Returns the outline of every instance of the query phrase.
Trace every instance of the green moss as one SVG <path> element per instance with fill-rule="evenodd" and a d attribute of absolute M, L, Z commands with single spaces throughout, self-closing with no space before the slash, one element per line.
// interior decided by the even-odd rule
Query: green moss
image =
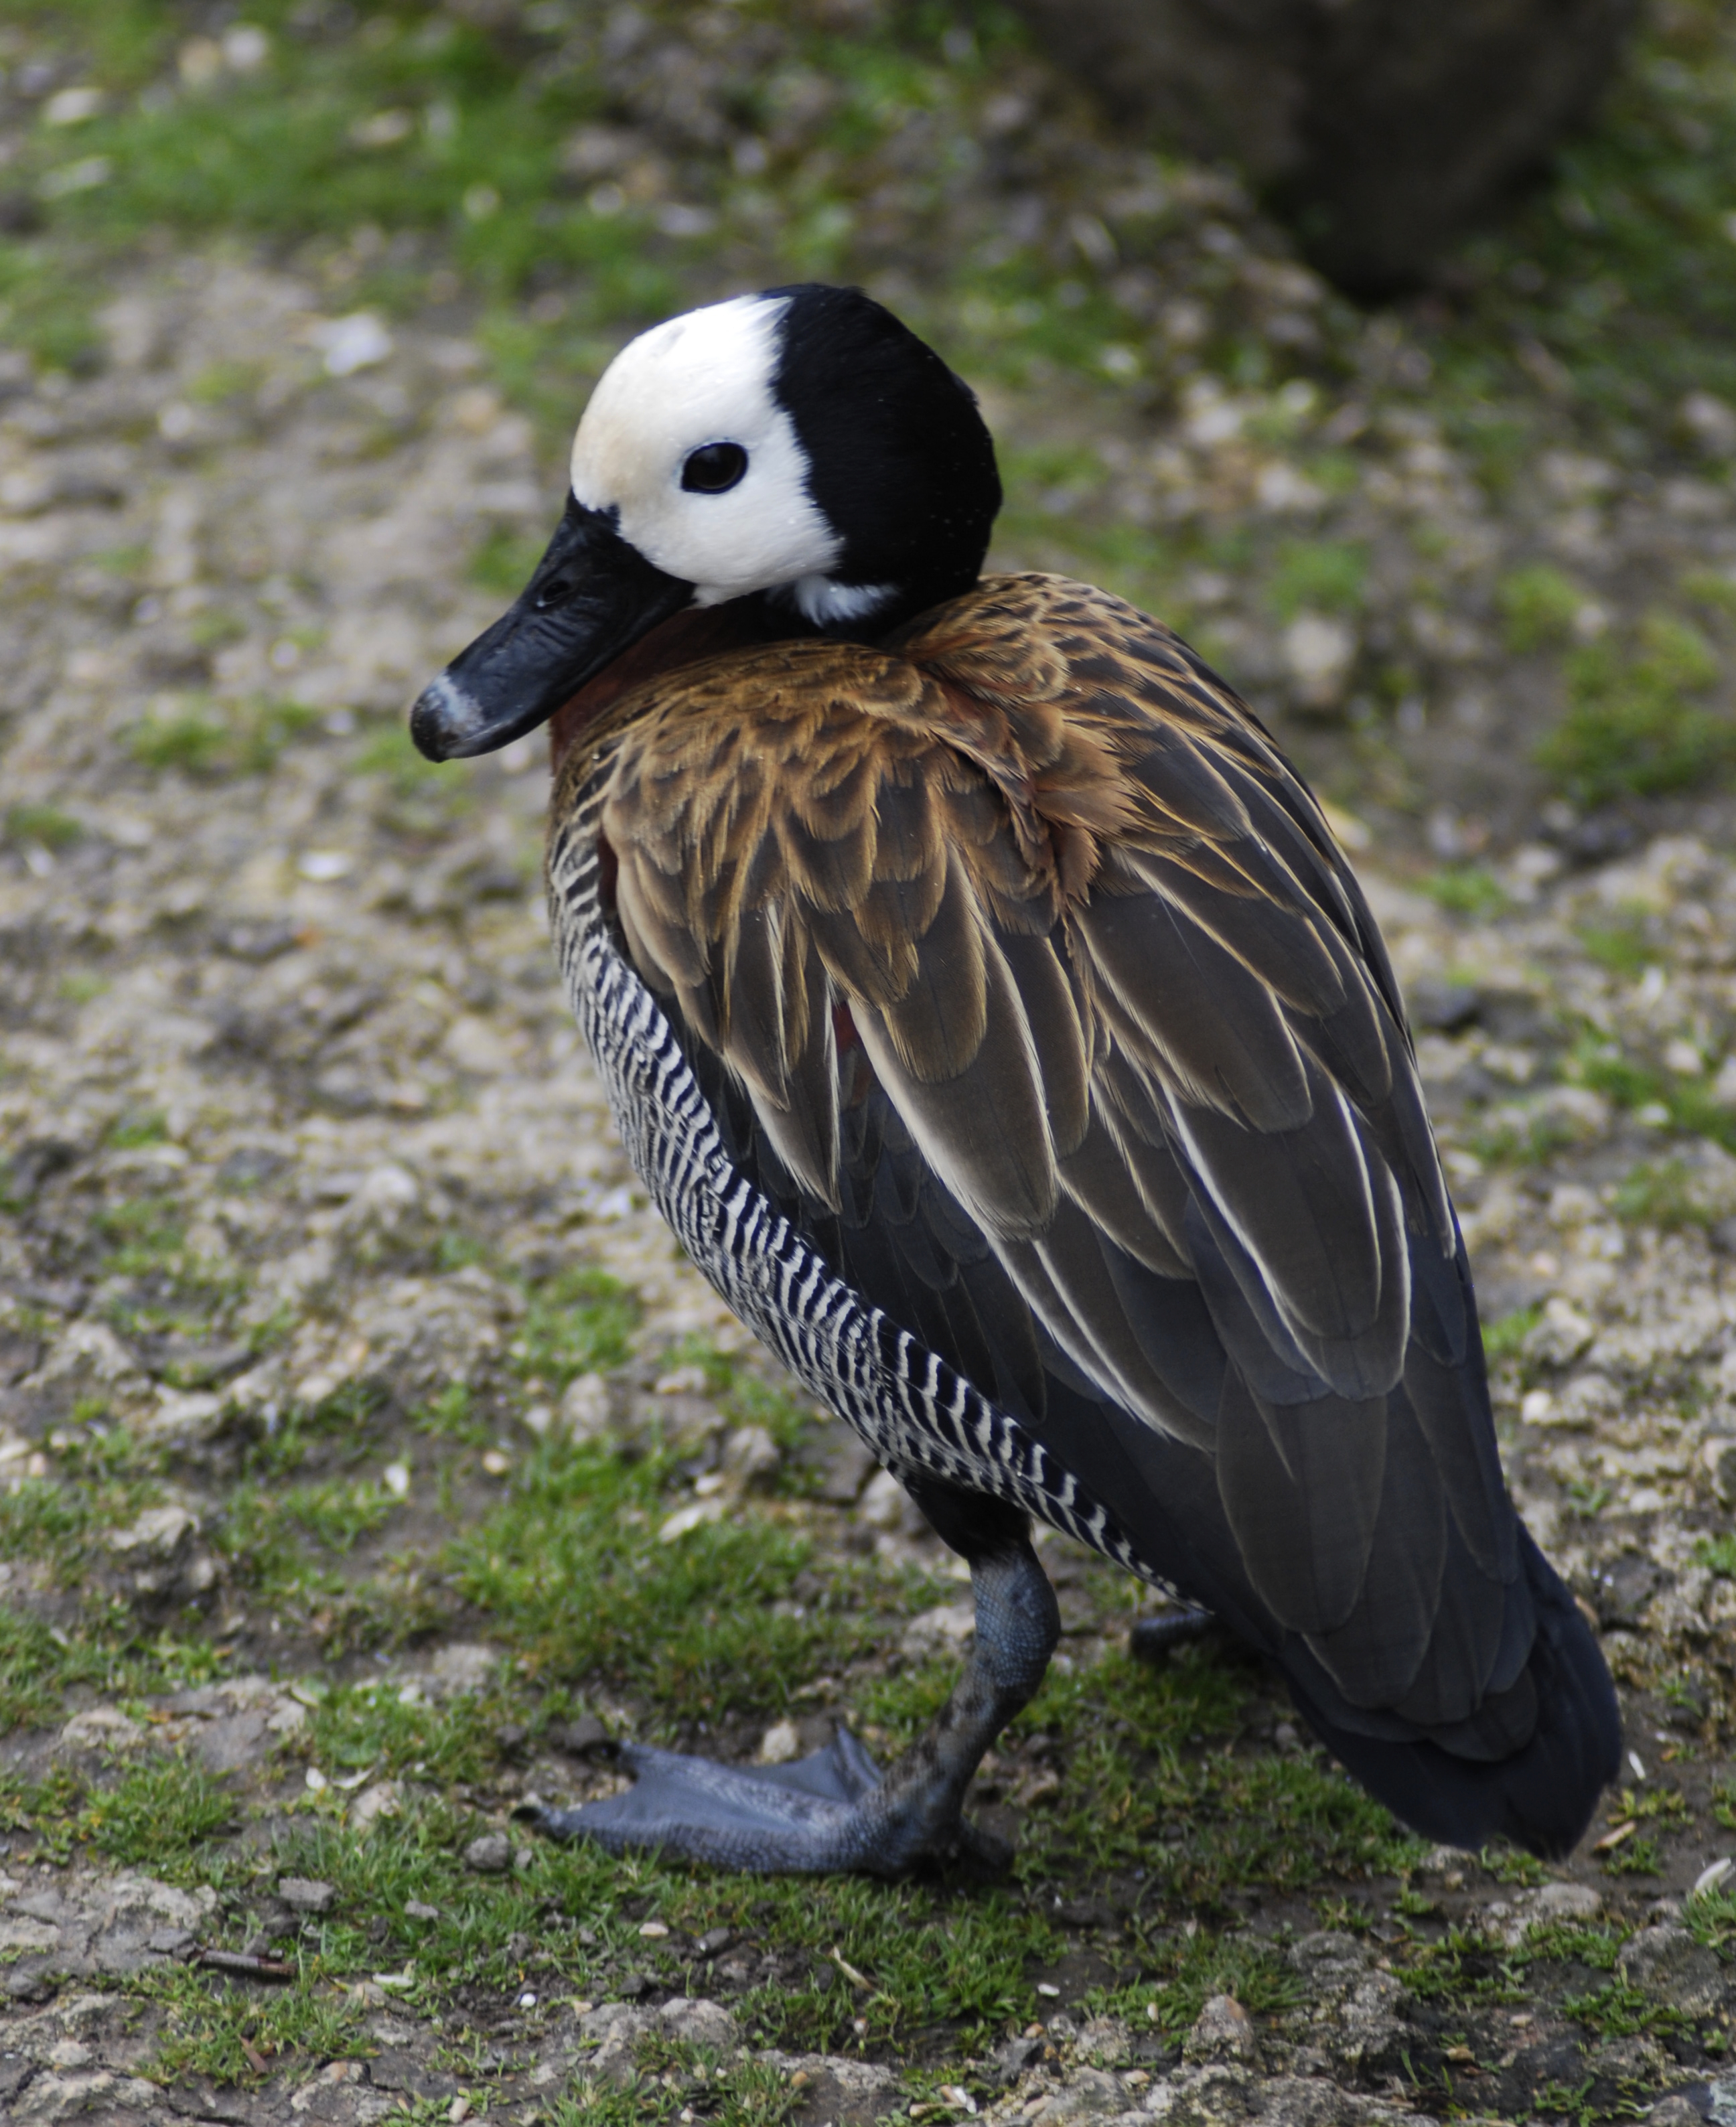
<path fill-rule="evenodd" d="M 84 831 L 79 821 L 51 804 L 19 804 L 9 808 L 6 816 L 6 830 L 8 839 L 17 844 L 34 844 L 54 852 L 63 852 L 80 841 Z"/>
<path fill-rule="evenodd" d="M 135 1149 L 166 1141 L 168 1136 L 167 1120 L 162 1111 L 155 1109 L 130 1110 L 114 1122 L 107 1134 L 107 1143 L 116 1149 Z"/>
<path fill-rule="evenodd" d="M 1486 1359 L 1492 1367 L 1502 1360 L 1517 1355 L 1522 1349 L 1526 1338 L 1542 1317 L 1542 1305 L 1539 1301 L 1511 1311 L 1482 1327 L 1482 1339 Z"/>
<path fill-rule="evenodd" d="M 1647 911 L 1634 911 L 1617 924 L 1582 926 L 1577 934 L 1588 956 L 1610 972 L 1628 978 L 1637 978 L 1647 966 L 1661 959 L 1660 950 L 1653 945 L 1649 932 Z"/>
<path fill-rule="evenodd" d="M 1444 909 L 1478 920 L 1487 920 L 1504 912 L 1509 905 L 1508 897 L 1497 879 L 1487 869 L 1475 865 L 1453 865 L 1425 875 L 1416 882 L 1421 889 Z"/>
<path fill-rule="evenodd" d="M 1496 606 L 1501 616 L 1506 648 L 1517 654 L 1564 644 L 1572 638 L 1575 618 L 1587 602 L 1585 594 L 1568 578 L 1550 565 L 1539 563 L 1517 569 L 1501 580 L 1496 590 Z"/>
<path fill-rule="evenodd" d="M 1370 560 L 1369 549 L 1363 543 L 1319 540 L 1285 542 L 1279 548 L 1266 588 L 1266 601 L 1279 619 L 1288 620 L 1304 609 L 1330 612 L 1353 612 L 1359 609 L 1364 595 Z"/>
<path fill-rule="evenodd" d="M 207 1845 L 230 1828 L 235 1813 L 234 1801 L 220 1783 L 195 1761 L 179 1756 L 152 1754 L 129 1769 L 114 1786 L 92 1794 L 78 1816 L 74 1833 L 116 1863 L 143 1868 L 172 1880 L 204 1880 L 208 1872 Z"/>
<path fill-rule="evenodd" d="M 1568 709 L 1536 752 L 1539 764 L 1576 799 L 1588 805 L 1606 803 L 1625 794 L 1655 794 L 1720 780 L 1736 761 L 1736 719 L 1699 699 L 1719 680 L 1723 666 L 1713 647 L 1698 629 L 1677 616 L 1658 610 L 1643 619 L 1631 640 L 1604 639 L 1572 652 L 1567 663 Z"/>
<path fill-rule="evenodd" d="M 514 599 L 524 590 L 545 547 L 547 540 L 514 533 L 503 528 L 496 528 L 472 556 L 467 573 L 472 584 L 504 599 Z"/>
<path fill-rule="evenodd" d="M 558 1389 L 580 1373 L 608 1370 L 624 1363 L 638 1316 L 638 1301 L 619 1281 L 594 1267 L 581 1266 L 533 1286 L 513 1356 L 524 1374 Z"/>
<path fill-rule="evenodd" d="M 1696 1562 L 1709 1568 L 1721 1577 L 1736 1579 L 1736 1536 L 1727 1535 L 1701 1539 L 1696 1546 L 1695 1555 Z M 1736 1816 L 1726 1815 L 1719 1818 L 1736 1829 Z M 1728 1810 L 1729 1803 L 1723 1805 Z"/>
<path fill-rule="evenodd" d="M 797 1605 L 787 1600 L 794 1580 L 811 1555 L 808 1538 L 766 1510 L 740 1506 L 670 1541 L 660 1533 L 680 1502 L 666 1490 L 676 1469 L 673 1457 L 659 1450 L 634 1466 L 547 1441 L 525 1458 L 509 1499 L 452 1547 L 448 1569 L 461 1594 L 490 1611 L 538 1674 L 552 1680 L 605 1679 L 648 1693 L 664 1722 L 714 1720 L 733 1708 L 766 1712 L 785 1708 L 799 1683 L 844 1660 L 875 1632 L 872 1577 L 839 1571 L 824 1604 Z"/>
<path fill-rule="evenodd" d="M 1641 1163 L 1632 1168 L 1618 1188 L 1611 1206 L 1623 1223 L 1652 1225 L 1665 1231 L 1677 1230 L 1687 1225 L 1708 1223 L 1711 1215 L 1706 1205 L 1694 1195 L 1688 1168 L 1680 1159 L 1671 1159 L 1658 1163 Z"/>
<path fill-rule="evenodd" d="M 319 722 L 317 711 L 283 698 L 259 696 L 231 705 L 194 703 L 183 708 L 150 712 L 126 734 L 127 748 L 139 765 L 155 774 L 173 770 L 199 778 L 268 774 L 287 746 Z"/>

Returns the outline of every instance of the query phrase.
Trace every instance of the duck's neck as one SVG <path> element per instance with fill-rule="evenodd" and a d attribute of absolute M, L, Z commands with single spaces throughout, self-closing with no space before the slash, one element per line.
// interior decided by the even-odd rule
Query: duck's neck
<path fill-rule="evenodd" d="M 600 718 L 622 695 L 660 672 L 670 671 L 733 649 L 774 642 L 819 638 L 878 643 L 912 618 L 957 591 L 952 589 L 930 595 L 901 595 L 893 604 L 857 622 L 820 627 L 808 621 L 793 607 L 760 592 L 709 608 L 685 609 L 658 624 L 587 684 L 557 711 L 549 724 L 552 770 L 557 773 L 576 737 Z"/>

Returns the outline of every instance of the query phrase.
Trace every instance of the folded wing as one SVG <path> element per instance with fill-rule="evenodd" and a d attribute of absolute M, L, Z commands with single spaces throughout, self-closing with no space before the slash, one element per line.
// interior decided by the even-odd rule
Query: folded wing
<path fill-rule="evenodd" d="M 618 743 L 602 817 L 624 944 L 709 1071 L 739 1155 L 865 1292 L 1033 1426 L 1083 1481 L 1115 1485 L 1116 1512 L 1154 1562 L 1279 1656 L 1320 1722 L 1379 1746 L 1422 1734 L 1479 1763 L 1524 1750 L 1538 1723 L 1534 1589 L 1496 1457 L 1467 1270 L 1421 1099 L 1398 997 L 1373 922 L 1316 807 L 1250 713 L 1167 631 L 1106 595 L 1051 578 L 1007 578 L 940 609 L 887 650 L 818 642 L 740 653 L 678 677 Z"/>

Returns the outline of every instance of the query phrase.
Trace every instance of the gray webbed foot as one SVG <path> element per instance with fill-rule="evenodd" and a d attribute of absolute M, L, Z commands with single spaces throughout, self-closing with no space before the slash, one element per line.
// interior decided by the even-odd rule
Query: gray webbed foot
<path fill-rule="evenodd" d="M 963 1820 L 964 1793 L 989 1745 L 1040 1684 L 1060 1629 L 1054 1592 L 1022 1534 L 1011 1542 L 1001 1529 L 995 1549 L 970 1559 L 976 1603 L 976 1644 L 965 1672 L 934 1727 L 882 1775 L 861 1743 L 843 1730 L 824 1748 L 792 1765 L 737 1768 L 639 1745 L 621 1744 L 609 1755 L 635 1781 L 628 1791 L 576 1809 L 529 1809 L 521 1814 L 551 1837 L 592 1839 L 612 1853 L 655 1850 L 732 1869 L 762 1873 L 834 1873 L 858 1870 L 896 1878 L 923 1862 L 960 1859 L 998 1871 L 1012 1859 L 1007 1844 Z"/>
<path fill-rule="evenodd" d="M 576 1808 L 526 1811 L 525 1819 L 556 1839 L 589 1838 L 614 1854 L 656 1848 L 726 1867 L 758 1871 L 825 1872 L 862 1865 L 855 1855 L 862 1842 L 861 1800 L 880 1784 L 879 1770 L 856 1737 L 841 1730 L 827 1746 L 793 1764 L 740 1768 L 641 1745 L 623 1744 L 609 1755 L 635 1784 L 620 1794 Z"/>

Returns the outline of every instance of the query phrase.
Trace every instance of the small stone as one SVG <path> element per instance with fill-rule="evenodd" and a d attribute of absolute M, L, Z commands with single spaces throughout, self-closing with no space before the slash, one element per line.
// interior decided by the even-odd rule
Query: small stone
<path fill-rule="evenodd" d="M 851 1434 L 834 1450 L 826 1461 L 818 1496 L 828 1504 L 838 1506 L 853 1505 L 878 1465 L 866 1444 Z"/>
<path fill-rule="evenodd" d="M 406 1918 L 420 1923 L 429 1923 L 439 1919 L 440 1908 L 418 1900 L 406 1901 L 404 1911 Z"/>
<path fill-rule="evenodd" d="M 282 1902 L 294 1911 L 313 1915 L 322 1915 L 331 1910 L 336 1897 L 335 1888 L 327 1882 L 285 1876 L 278 1880 L 277 1894 Z"/>
<path fill-rule="evenodd" d="M 561 1425 L 569 1439 L 577 1445 L 595 1445 L 608 1440 L 612 1426 L 612 1405 L 607 1381 L 600 1373 L 591 1372 L 579 1375 L 568 1384 L 559 1405 Z"/>
<path fill-rule="evenodd" d="M 1342 621 L 1317 613 L 1303 612 L 1289 624 L 1282 640 L 1282 655 L 1298 707 L 1320 711 L 1333 709 L 1342 701 L 1359 646 L 1354 632 Z"/>
<path fill-rule="evenodd" d="M 768 1430 L 761 1425 L 742 1426 L 729 1434 L 724 1442 L 722 1459 L 724 1473 L 746 1489 L 769 1487 L 781 1466 L 782 1453 Z"/>
<path fill-rule="evenodd" d="M 1627 1984 L 1692 2015 L 1703 2015 L 1719 2006 L 1724 1993 L 1723 1966 L 1715 1953 L 1701 1945 L 1686 1929 L 1666 1922 L 1647 1929 L 1628 1940 L 1617 1958 L 1617 1973 Z"/>
<path fill-rule="evenodd" d="M 861 1518 L 870 1527 L 892 1532 L 903 1524 L 909 1502 L 908 1494 L 890 1471 L 882 1471 L 869 1482 L 861 1496 L 857 1510 Z"/>
<path fill-rule="evenodd" d="M 1257 2039 L 1253 2022 L 1246 2009 L 1231 1996 L 1221 1994 L 1208 1998 L 1184 2041 L 1184 2052 L 1189 2058 L 1250 2058 L 1256 2050 Z"/>
<path fill-rule="evenodd" d="M 700 1954 L 707 1958 L 719 1955 L 729 1947 L 734 1938 L 732 1930 L 727 1927 L 718 1927 L 708 1930 L 698 1939 L 696 1948 Z"/>
<path fill-rule="evenodd" d="M 1423 1030 L 1442 1033 L 1456 1033 L 1474 1022 L 1478 1015 L 1480 999 L 1475 989 L 1425 977 L 1409 987 L 1406 995 L 1412 1026 Z"/>
<path fill-rule="evenodd" d="M 372 1784 L 361 1790 L 349 1805 L 347 1821 L 353 1831 L 367 1831 L 381 1820 L 397 1815 L 401 1806 L 402 1791 L 401 1784 L 392 1779 Z"/>
<path fill-rule="evenodd" d="M 1534 1892 L 1531 1902 L 1533 1915 L 1539 1921 L 1590 1921 L 1601 1911 L 1603 1901 L 1597 1889 L 1589 1885 L 1563 1881 L 1544 1884 Z"/>
<path fill-rule="evenodd" d="M 60 1731 L 58 1746 L 64 1750 L 129 1750 L 143 1744 L 145 1731 L 117 1708 L 96 1706 L 80 1712 L 66 1722 Z"/>
<path fill-rule="evenodd" d="M 659 2020 L 671 2037 L 682 2043 L 725 2050 L 733 2049 L 740 2042 L 737 2020 L 721 2005 L 704 1998 L 678 1997 L 665 2002 L 657 2012 Z"/>
<path fill-rule="evenodd" d="M 505 1835 L 495 1833 L 481 1836 L 469 1842 L 463 1850 L 464 1864 L 476 1874 L 505 1874 L 511 1867 L 513 1850 L 511 1842 Z"/>
<path fill-rule="evenodd" d="M 794 1722 L 787 1719 L 774 1724 L 765 1731 L 757 1755 L 757 1763 L 771 1765 L 788 1764 L 802 1755 L 801 1737 Z"/>
<path fill-rule="evenodd" d="M 567 1722 L 552 1724 L 547 1732 L 547 1741 L 553 1747 L 571 1755 L 582 1755 L 609 1741 L 604 1723 L 594 1715 L 585 1714 Z"/>
<path fill-rule="evenodd" d="M 459 1642 L 439 1649 L 432 1660 L 434 1682 L 444 1691 L 453 1694 L 484 1690 L 493 1679 L 500 1659 L 498 1650 L 484 1644 Z"/>

